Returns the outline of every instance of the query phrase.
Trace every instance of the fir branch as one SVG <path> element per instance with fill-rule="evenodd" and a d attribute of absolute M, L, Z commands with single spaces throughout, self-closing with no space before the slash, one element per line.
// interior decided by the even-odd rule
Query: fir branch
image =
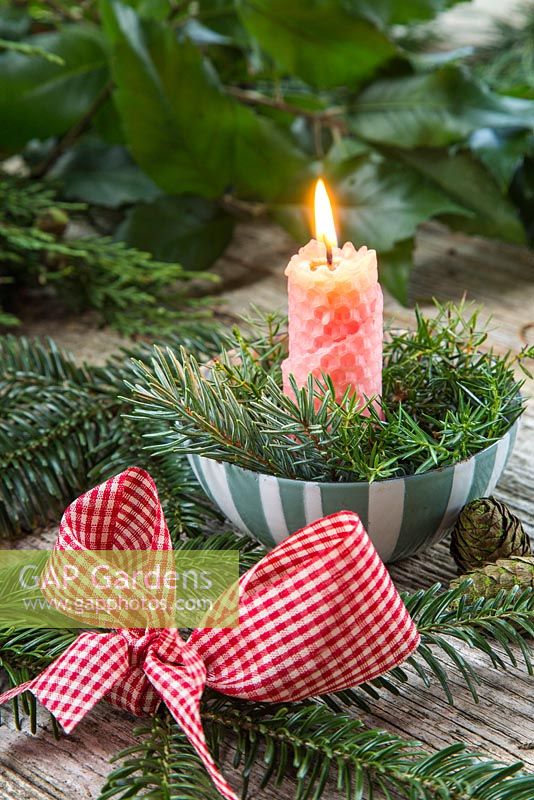
<path fill-rule="evenodd" d="M 99 796 L 99 800 L 104 800 L 153 796 L 159 800 L 220 800 L 220 796 L 214 787 L 197 755 L 178 726 L 172 722 L 167 712 L 153 717 L 152 721 L 134 729 L 134 733 L 139 739 L 139 743 L 120 752 L 113 758 L 111 763 L 122 762 L 108 776 Z"/>
<path fill-rule="evenodd" d="M 28 181 L 0 172 L 1 210 L 2 225 L 5 222 L 17 223 L 22 226 L 30 226 L 39 221 L 51 210 L 65 212 L 65 219 L 67 213 L 81 210 L 85 207 L 83 204 L 60 201 L 57 197 L 57 192 L 52 186 L 34 181 Z"/>
<path fill-rule="evenodd" d="M 2 367 L 0 378 L 0 409 L 2 413 L 0 429 L 0 529 L 4 536 L 48 522 L 62 512 L 66 503 L 82 488 L 86 487 L 87 475 L 91 462 L 89 454 L 105 440 L 111 428 L 117 424 L 116 419 L 120 406 L 116 398 L 117 388 L 105 379 L 109 377 L 102 369 L 91 375 L 87 366 L 78 367 L 70 356 L 60 351 L 53 342 L 41 343 L 21 338 L 5 337 L 0 340 L 0 360 Z"/>
<path fill-rule="evenodd" d="M 382 730 L 368 728 L 361 722 L 344 715 L 336 714 L 317 704 L 294 704 L 289 707 L 253 706 L 225 698 L 215 698 L 204 703 L 203 718 L 210 734 L 212 752 L 217 754 L 218 746 L 229 729 L 237 735 L 237 749 L 234 766 L 242 765 L 245 792 L 252 770 L 263 762 L 262 788 L 272 781 L 280 783 L 291 764 L 295 769 L 295 800 L 318 799 L 323 795 L 329 777 L 335 779 L 340 796 L 362 798 L 376 789 L 381 790 L 386 798 L 392 798 L 392 792 L 403 798 L 457 800 L 530 800 L 534 787 L 534 776 L 520 774 L 523 765 L 519 762 L 506 766 L 467 750 L 463 744 L 454 744 L 432 754 L 421 749 L 419 744 Z"/>
<path fill-rule="evenodd" d="M 130 371 L 130 352 L 112 359 L 103 367 L 80 366 L 50 340 L 43 342 L 8 336 L 0 338 L 0 416 L 0 534 L 6 537 L 58 519 L 67 504 L 80 492 L 133 464 L 145 467 L 153 474 L 159 489 L 173 538 L 177 540 L 183 533 L 205 533 L 206 521 L 219 519 L 193 480 L 186 460 L 173 455 L 151 458 L 144 449 L 142 435 L 151 429 L 145 424 L 142 429 L 121 417 L 127 406 L 118 396 Z M 183 333 L 174 337 L 176 344 L 186 341 L 189 348 L 208 358 L 220 345 L 220 337 L 214 328 L 199 326 L 192 338 L 185 324 Z M 149 358 L 150 345 L 141 345 L 133 351 L 137 358 Z"/>
<path fill-rule="evenodd" d="M 503 590 L 493 598 L 478 598 L 471 602 L 466 594 L 470 581 L 464 581 L 458 587 L 442 592 L 439 584 L 404 597 L 404 601 L 421 635 L 421 644 L 416 652 L 408 661 L 429 686 L 427 670 L 437 677 L 451 704 L 453 700 L 446 672 L 442 664 L 436 660 L 434 650 L 439 651 L 450 659 L 462 675 L 474 699 L 478 701 L 476 686 L 479 680 L 474 668 L 450 640 L 461 643 L 484 654 L 496 669 L 506 670 L 507 662 L 517 668 L 519 653 L 529 675 L 533 674 L 531 639 L 534 635 L 534 590 L 514 588 L 508 592 Z M 498 643 L 504 654 L 500 653 L 493 642 Z"/>
<path fill-rule="evenodd" d="M 47 629 L 0 629 L 0 653 L 3 661 L 8 660 L 18 670 L 27 669 L 31 677 L 37 674 L 63 653 L 74 640 L 78 634 L 78 629 Z"/>

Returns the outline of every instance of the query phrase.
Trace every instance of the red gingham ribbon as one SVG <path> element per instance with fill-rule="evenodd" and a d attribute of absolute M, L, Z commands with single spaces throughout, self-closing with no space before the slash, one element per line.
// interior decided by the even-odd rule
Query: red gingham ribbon
<path fill-rule="evenodd" d="M 107 633 L 85 632 L 54 662 L 35 679 L 0 695 L 0 704 L 29 689 L 69 733 L 104 696 L 110 703 L 137 715 L 152 714 L 163 700 L 200 756 L 220 794 L 229 800 L 238 798 L 221 775 L 207 747 L 200 716 L 200 701 L 205 685 L 225 694 L 257 701 L 285 702 L 348 688 L 377 677 L 405 660 L 418 647 L 419 634 L 356 514 L 341 511 L 309 525 L 282 542 L 239 580 L 239 628 L 196 629 L 186 643 L 175 629 L 121 629 Z M 78 498 L 63 514 L 56 549 L 171 549 L 172 545 L 152 478 L 142 469 L 131 468 Z"/>

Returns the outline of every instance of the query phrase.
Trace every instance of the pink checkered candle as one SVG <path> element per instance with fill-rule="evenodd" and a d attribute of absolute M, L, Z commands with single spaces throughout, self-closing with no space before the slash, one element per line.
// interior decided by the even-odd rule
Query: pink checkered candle
<path fill-rule="evenodd" d="M 358 251 L 350 241 L 338 248 L 332 212 L 324 183 L 319 180 L 316 190 L 315 212 L 316 218 L 316 237 L 291 258 L 285 272 L 288 277 L 289 332 L 289 355 L 282 367 L 285 393 L 290 394 L 289 375 L 293 374 L 299 387 L 305 385 L 310 373 L 320 378 L 322 373 L 330 375 L 336 391 L 336 398 L 340 399 L 348 387 L 356 394 L 362 403 L 368 399 L 381 394 L 382 381 L 383 311 L 383 294 L 378 280 L 376 252 L 363 246 Z"/>

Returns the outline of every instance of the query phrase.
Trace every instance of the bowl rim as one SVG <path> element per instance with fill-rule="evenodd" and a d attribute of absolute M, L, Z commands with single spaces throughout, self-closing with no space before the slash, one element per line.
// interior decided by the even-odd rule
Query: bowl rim
<path fill-rule="evenodd" d="M 193 456 L 210 461 L 222 466 L 226 466 L 245 473 L 249 473 L 253 476 L 264 476 L 275 480 L 283 484 L 294 485 L 318 485 L 332 490 L 337 489 L 345 489 L 349 487 L 369 487 L 373 484 L 383 484 L 395 481 L 421 480 L 428 479 L 432 476 L 438 475 L 474 460 L 498 446 L 500 442 L 514 430 L 519 427 L 522 415 L 519 415 L 502 436 L 497 439 L 489 445 L 468 457 L 447 465 L 435 467 L 424 472 L 379 479 L 371 482 L 367 481 L 330 481 L 326 482 L 283 477 L 257 471 L 246 468 L 230 462 L 207 458 L 199 453 L 188 453 L 188 458 Z"/>

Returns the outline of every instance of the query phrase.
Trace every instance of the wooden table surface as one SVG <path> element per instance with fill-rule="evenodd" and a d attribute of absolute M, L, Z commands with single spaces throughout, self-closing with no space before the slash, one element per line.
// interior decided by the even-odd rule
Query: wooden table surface
<path fill-rule="evenodd" d="M 364 715 L 366 723 L 418 739 L 429 749 L 438 748 L 458 740 L 508 763 L 520 758 L 528 770 L 534 770 L 534 716 L 532 712 L 533 681 L 519 668 L 505 673 L 496 672 L 480 654 L 469 654 L 482 679 L 479 705 L 475 704 L 454 667 L 446 663 L 455 690 L 455 706 L 451 708 L 435 682 L 428 690 L 414 674 L 397 699 L 385 697 L 373 704 L 373 713 Z M 411 286 L 412 297 L 429 310 L 431 297 L 459 299 L 465 292 L 468 298 L 484 304 L 484 316 L 493 316 L 491 341 L 499 350 L 517 349 L 534 337 L 534 256 L 524 249 L 452 234 L 435 224 L 424 227 L 418 238 L 417 263 Z M 15 732 L 10 710 L 5 708 L 0 736 L 0 800 L 68 800 L 96 798 L 109 768 L 108 761 L 118 750 L 131 744 L 133 719 L 102 704 L 82 722 L 73 734 L 54 742 L 46 713 L 41 716 L 37 736 Z M 228 308 L 243 313 L 251 301 L 266 308 L 285 307 L 283 268 L 295 244 L 275 225 L 242 225 L 226 257 L 219 262 L 218 270 L 226 279 Z M 531 405 L 525 416 L 516 449 L 496 493 L 522 518 L 529 533 L 534 535 L 534 410 Z M 49 320 L 36 321 L 29 327 L 32 333 L 48 333 L 81 358 L 99 362 L 121 343 L 117 335 L 91 327 L 90 317 L 59 323 Z M 440 581 L 446 584 L 455 573 L 447 541 L 418 556 L 393 566 L 391 572 L 399 589 L 411 590 Z M 290 777 L 281 789 L 270 788 L 260 791 L 253 783 L 249 797 L 261 800 L 292 798 L 293 788 Z M 387 297 L 386 320 L 405 326 L 413 322 L 413 313 Z M 53 530 L 28 537 L 16 546 L 43 547 L 53 541 Z M 229 741 L 223 764 L 224 772 L 236 786 L 240 785 L 230 766 L 232 745 Z M 338 795 L 333 787 L 324 798 L 334 800 Z"/>

